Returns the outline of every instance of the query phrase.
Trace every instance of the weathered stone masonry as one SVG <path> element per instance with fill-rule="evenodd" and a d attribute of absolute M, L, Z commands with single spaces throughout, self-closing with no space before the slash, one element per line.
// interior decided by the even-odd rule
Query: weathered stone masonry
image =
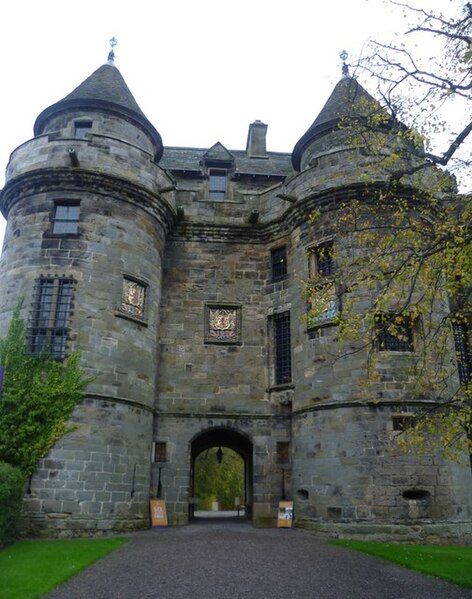
<path fill-rule="evenodd" d="M 250 125 L 246 150 L 230 151 L 218 142 L 211 149 L 163 147 L 159 133 L 143 114 L 113 63 L 100 67 L 73 92 L 41 113 L 35 124 L 35 137 L 12 152 L 0 203 L 8 222 L 1 262 L 0 327 L 4 333 L 18 296 L 25 295 L 24 316 L 30 324 L 37 280 L 66 276 L 75 282 L 69 316 L 67 350 L 80 348 L 83 368 L 95 377 L 72 419 L 77 426 L 39 464 L 25 502 L 25 529 L 40 534 L 76 535 L 149 526 L 149 500 L 161 487 L 171 524 L 185 524 L 189 519 L 195 456 L 210 446 L 231 447 L 240 453 L 246 463 L 246 509 L 255 524 L 272 524 L 283 492 L 295 501 L 296 524 L 328 534 L 395 536 L 399 538 L 467 537 L 471 534 L 472 488 L 470 469 L 430 456 L 399 455 L 392 450 L 392 420 L 405 396 L 401 375 L 408 357 L 391 355 L 391 367 L 397 378 L 376 403 L 363 400 L 359 392 L 364 360 L 360 353 L 330 364 L 325 355 L 337 347 L 336 326 L 306 330 L 306 302 L 300 291 L 299 279 L 307 276 L 310 249 L 332 238 L 338 204 L 367 192 L 360 176 L 369 169 L 369 158 L 351 146 L 335 125 L 352 107 L 352 88 L 363 97 L 368 95 L 352 78 L 341 79 L 319 116 L 297 144 L 292 155 L 266 151 L 266 125 L 258 121 Z M 278 381 L 275 322 L 282 315 L 290 316 L 290 380 Z M 79 220 L 73 233 L 56 232 L 56 206 L 78 206 Z M 271 255 L 281 249 L 283 276 L 274 278 Z M 165 444 L 165 462 L 155 461 L 154 443 Z M 290 444 L 290 463 L 281 463 L 278 448 Z M 370 191 L 382 185 L 382 171 L 376 168 Z M 409 491 L 421 489 L 429 501 L 409 499 Z M 314 225 L 308 217 L 317 208 L 321 215 Z"/>

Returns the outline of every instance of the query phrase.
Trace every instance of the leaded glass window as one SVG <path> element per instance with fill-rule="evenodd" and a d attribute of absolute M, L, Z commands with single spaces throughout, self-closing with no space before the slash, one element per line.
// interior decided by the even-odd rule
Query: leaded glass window
<path fill-rule="evenodd" d="M 290 314 L 287 312 L 273 316 L 274 330 L 275 370 L 275 385 L 283 384 L 292 382 L 291 365 L 291 348 L 290 325 Z"/>

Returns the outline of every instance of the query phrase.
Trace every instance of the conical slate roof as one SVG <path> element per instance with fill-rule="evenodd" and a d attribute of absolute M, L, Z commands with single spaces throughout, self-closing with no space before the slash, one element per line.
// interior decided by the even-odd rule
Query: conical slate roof
<path fill-rule="evenodd" d="M 301 157 L 306 147 L 312 142 L 318 138 L 329 133 L 337 128 L 342 119 L 348 117 L 363 117 L 372 112 L 372 108 L 379 110 L 380 106 L 376 100 L 353 78 L 349 77 L 343 77 L 337 84 L 326 103 L 317 117 L 310 127 L 295 146 L 292 155 L 292 164 L 296 170 L 300 170 Z"/>
<path fill-rule="evenodd" d="M 134 121 L 150 135 L 156 147 L 156 160 L 162 156 L 162 141 L 160 135 L 143 113 L 133 96 L 120 72 L 113 64 L 108 63 L 101 66 L 75 89 L 63 99 L 47 108 L 37 117 L 34 127 L 35 136 L 43 133 L 47 120 L 54 115 L 72 108 L 91 109 L 100 109 L 116 113 Z"/>
<path fill-rule="evenodd" d="M 63 99 L 63 101 L 81 99 L 86 99 L 110 101 L 137 113 L 145 118 L 144 114 L 138 105 L 120 72 L 114 65 L 109 64 L 105 64 L 100 67 L 73 91 Z"/>

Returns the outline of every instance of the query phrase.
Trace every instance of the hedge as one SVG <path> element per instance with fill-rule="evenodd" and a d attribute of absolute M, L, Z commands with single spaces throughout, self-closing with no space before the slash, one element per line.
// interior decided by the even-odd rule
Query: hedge
<path fill-rule="evenodd" d="M 24 487 L 24 475 L 19 469 L 4 462 L 0 462 L 0 546 L 4 545 L 13 539 L 16 530 L 16 526 L 21 510 Z"/>

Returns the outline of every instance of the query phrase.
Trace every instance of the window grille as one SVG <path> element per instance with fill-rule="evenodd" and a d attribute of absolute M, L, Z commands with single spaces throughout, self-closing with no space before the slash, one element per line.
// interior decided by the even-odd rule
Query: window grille
<path fill-rule="evenodd" d="M 31 325 L 28 330 L 30 350 L 32 354 L 49 353 L 56 358 L 61 359 L 65 358 L 65 353 L 68 330 L 69 318 L 73 294 L 73 278 L 56 277 L 40 277 L 36 282 L 36 294 L 31 321 Z"/>
<path fill-rule="evenodd" d="M 286 276 L 288 271 L 287 268 L 287 254 L 286 247 L 284 246 L 275 249 L 271 251 L 271 258 L 272 280 L 277 281 L 284 279 Z"/>
<path fill-rule="evenodd" d="M 209 169 L 209 197 L 212 199 L 224 199 L 226 194 L 226 169 Z"/>
<path fill-rule="evenodd" d="M 276 457 L 277 455 L 277 464 L 288 464 L 290 460 L 289 459 L 289 442 L 277 442 L 276 450 L 277 452 Z"/>
<path fill-rule="evenodd" d="M 311 257 L 311 265 L 310 269 L 312 275 L 316 274 L 324 277 L 328 277 L 334 274 L 335 267 L 334 256 L 334 249 L 333 242 L 329 242 L 322 244 L 310 249 Z"/>
<path fill-rule="evenodd" d="M 78 234 L 79 212 L 79 204 L 62 204 L 58 203 L 55 207 L 53 230 L 53 234 Z"/>
<path fill-rule="evenodd" d="M 292 379 L 291 374 L 291 350 L 290 327 L 290 313 L 284 313 L 279 315 L 274 316 L 275 355 L 275 383 L 278 384 L 290 383 Z"/>
<path fill-rule="evenodd" d="M 166 445 L 168 445 L 164 442 L 155 442 L 154 461 L 157 462 L 166 462 L 167 460 L 167 449 Z"/>
<path fill-rule="evenodd" d="M 413 332 L 411 320 L 407 317 L 400 317 L 393 314 L 384 314 L 376 316 L 376 335 L 378 350 L 383 351 L 413 352 Z"/>
<path fill-rule="evenodd" d="M 461 385 L 466 385 L 469 381 L 472 368 L 471 352 L 470 349 L 468 335 L 468 328 L 466 323 L 453 323 L 453 329 L 455 348 L 457 362 L 458 374 Z"/>

